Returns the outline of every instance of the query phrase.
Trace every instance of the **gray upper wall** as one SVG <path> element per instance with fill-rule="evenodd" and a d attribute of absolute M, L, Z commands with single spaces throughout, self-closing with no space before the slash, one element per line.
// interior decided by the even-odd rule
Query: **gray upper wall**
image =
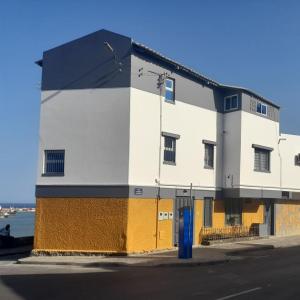
<path fill-rule="evenodd" d="M 131 39 L 105 30 L 101 30 L 91 34 L 62 45 L 44 52 L 42 62 L 38 62 L 43 66 L 42 77 L 42 90 L 65 90 L 76 89 L 99 88 L 126 87 L 130 87 L 130 67 Z M 105 46 L 104 42 L 108 42 L 113 48 L 116 55 L 116 59 L 111 51 Z"/>
<path fill-rule="evenodd" d="M 278 108 L 271 105 L 270 104 L 250 95 L 243 93 L 241 94 L 242 102 L 241 100 L 242 106 L 242 110 L 256 115 L 264 118 L 279 122 L 279 110 Z M 256 106 L 258 102 L 263 103 L 267 105 L 267 116 L 257 113 L 256 108 Z"/>
<path fill-rule="evenodd" d="M 222 112 L 223 110 L 223 100 L 222 94 L 219 90 L 212 88 L 203 81 L 197 81 L 190 78 L 185 74 L 161 62 L 133 51 L 133 54 L 131 60 L 131 86 L 135 88 L 159 95 L 160 91 L 158 87 L 158 76 L 150 72 L 160 73 L 159 74 L 166 72 L 170 78 L 175 79 L 175 99 L 186 103 L 205 108 L 210 110 Z"/>
<path fill-rule="evenodd" d="M 232 95 L 237 95 L 238 97 L 238 107 L 236 110 L 243 110 L 244 111 L 255 115 L 264 118 L 275 121 L 275 122 L 279 122 L 279 108 L 274 106 L 268 102 L 257 98 L 257 97 L 248 94 L 237 89 L 225 89 L 222 94 L 224 97 Z M 263 115 L 259 113 L 257 113 L 256 108 L 256 106 L 258 102 L 262 103 L 266 105 L 267 105 L 267 115 Z M 235 110 L 231 110 L 227 112 L 225 110 L 222 112 L 226 113 L 230 113 L 234 111 L 236 111 Z"/>
<path fill-rule="evenodd" d="M 239 94 L 239 109 L 276 121 L 279 121 L 279 107 L 270 102 L 259 99 L 244 89 L 221 85 L 167 58 L 152 50 L 134 42 L 130 38 L 105 30 L 101 30 L 44 52 L 42 61 L 37 62 L 43 67 L 42 76 L 42 90 L 60 90 L 121 87 L 132 87 L 159 95 L 157 84 L 158 77 L 148 71 L 160 73 L 167 72 L 175 81 L 175 98 L 186 103 L 223 113 L 224 109 L 224 97 L 228 95 Z M 267 116 L 259 115 L 253 109 L 254 101 L 260 101 L 267 104 L 269 108 Z M 114 48 L 114 54 L 105 46 L 106 41 Z"/>

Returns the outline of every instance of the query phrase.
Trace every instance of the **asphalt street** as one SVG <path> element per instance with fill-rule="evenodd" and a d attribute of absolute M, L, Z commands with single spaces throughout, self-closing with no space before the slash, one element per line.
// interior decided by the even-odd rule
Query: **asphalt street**
<path fill-rule="evenodd" d="M 300 299 L 300 247 L 277 249 L 251 252 L 243 259 L 210 266 L 170 267 L 147 267 L 93 268 L 63 266 L 15 265 L 15 257 L 0 260 L 0 300 L 21 299 L 30 300 L 41 299 L 45 300 L 62 299 L 141 299 L 213 299 L 217 300 L 236 299 Z"/>

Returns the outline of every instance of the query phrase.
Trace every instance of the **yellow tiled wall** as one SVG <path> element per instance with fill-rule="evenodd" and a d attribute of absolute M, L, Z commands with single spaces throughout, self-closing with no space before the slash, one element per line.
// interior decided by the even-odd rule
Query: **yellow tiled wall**
<path fill-rule="evenodd" d="M 34 250 L 70 251 L 121 252 L 126 252 L 127 223 L 128 205 L 127 199 L 97 198 L 38 198 L 36 204 L 36 216 L 35 227 Z"/>
<path fill-rule="evenodd" d="M 300 234 L 300 201 L 296 200 L 291 201 L 283 200 L 284 201 L 279 201 L 275 204 L 276 208 L 275 207 L 276 212 L 275 214 L 276 218 L 275 225 L 275 234 L 280 236 L 287 235 L 296 235 Z"/>
<path fill-rule="evenodd" d="M 154 199 L 133 199 L 129 199 L 128 222 L 128 233 L 127 248 L 128 252 L 139 252 L 152 250 L 156 249 L 164 249 L 172 247 L 173 221 L 169 219 L 165 220 L 158 220 L 157 216 L 157 212 L 173 212 L 173 199 L 162 199 L 158 200 Z M 157 242 L 156 239 L 156 228 L 157 230 Z"/>
<path fill-rule="evenodd" d="M 37 198 L 34 249 L 37 251 L 77 251 L 122 253 L 147 251 L 157 249 L 164 249 L 172 247 L 173 234 L 173 220 L 168 219 L 166 220 L 158 221 L 157 212 L 161 211 L 166 212 L 173 212 L 173 199 L 162 199 L 157 202 L 157 199 L 113 198 Z"/>
<path fill-rule="evenodd" d="M 242 219 L 243 225 L 246 226 L 250 227 L 252 224 L 257 223 L 264 223 L 264 206 L 263 201 L 259 200 L 249 199 L 243 199 L 242 208 L 243 206 Z"/>

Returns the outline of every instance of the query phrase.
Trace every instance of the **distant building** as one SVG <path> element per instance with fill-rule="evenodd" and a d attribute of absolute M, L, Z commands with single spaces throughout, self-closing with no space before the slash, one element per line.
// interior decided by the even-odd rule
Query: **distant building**
<path fill-rule="evenodd" d="M 200 243 L 203 231 L 208 228 L 219 230 L 242 227 L 249 232 L 253 226 L 264 223 L 268 234 L 285 235 L 300 233 L 300 136 L 280 134 L 279 117 L 279 106 L 247 88 L 223 85 L 196 72 L 127 37 L 105 30 L 101 30 L 44 52 L 43 59 L 36 63 L 42 67 L 42 84 L 38 175 L 36 189 L 37 204 L 36 208 L 35 251 L 139 252 L 173 247 L 178 241 L 178 208 L 191 204 L 194 208 L 194 244 Z"/>

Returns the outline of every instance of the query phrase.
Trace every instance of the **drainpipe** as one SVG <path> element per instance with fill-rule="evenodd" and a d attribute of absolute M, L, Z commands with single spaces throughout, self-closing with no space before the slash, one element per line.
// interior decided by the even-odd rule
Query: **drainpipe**
<path fill-rule="evenodd" d="M 158 221 L 159 213 L 159 204 L 161 189 L 160 185 L 161 177 L 161 161 L 162 141 L 161 135 L 162 133 L 162 97 L 164 84 L 166 76 L 166 72 L 161 74 L 155 72 L 149 71 L 151 73 L 158 75 L 158 85 L 160 94 L 159 95 L 160 106 L 159 117 L 159 153 L 158 174 L 158 178 L 154 180 L 156 182 L 158 186 L 158 190 L 156 202 L 156 246 L 155 244 L 156 250 L 158 247 L 158 225 L 159 219 Z"/>
<path fill-rule="evenodd" d="M 280 148 L 279 146 L 281 141 L 285 141 L 286 139 L 287 138 L 283 138 L 279 137 L 278 142 L 278 153 L 280 161 L 280 191 L 282 191 L 282 157 L 280 152 Z"/>

